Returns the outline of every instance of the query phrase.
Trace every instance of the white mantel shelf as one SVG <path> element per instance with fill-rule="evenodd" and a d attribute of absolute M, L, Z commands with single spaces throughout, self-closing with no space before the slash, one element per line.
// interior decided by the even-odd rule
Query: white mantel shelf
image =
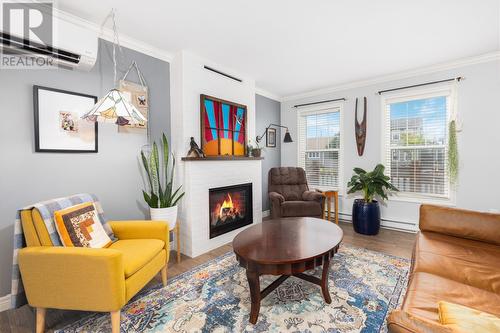
<path fill-rule="evenodd" d="M 262 157 L 258 157 L 238 156 L 208 156 L 206 157 L 182 157 L 181 160 L 184 161 L 232 161 L 251 160 L 261 160 L 265 159 Z"/>

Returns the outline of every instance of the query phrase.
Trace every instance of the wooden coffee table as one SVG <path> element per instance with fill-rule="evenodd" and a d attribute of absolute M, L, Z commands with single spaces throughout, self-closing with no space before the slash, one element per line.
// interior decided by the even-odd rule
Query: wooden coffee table
<path fill-rule="evenodd" d="M 304 217 L 305 218 L 284 218 L 266 221 L 246 229 L 237 235 L 233 241 L 233 248 L 240 266 L 245 268 L 250 290 L 251 304 L 250 323 L 256 324 L 259 313 L 261 300 L 274 290 L 289 277 L 293 276 L 302 279 L 320 286 L 326 303 L 331 303 L 331 298 L 328 289 L 328 277 L 330 261 L 338 249 L 343 237 L 343 231 L 336 225 L 321 219 Z M 282 275 L 261 292 L 259 276 L 266 275 Z M 321 279 L 302 273 L 322 265 L 323 267 Z"/>

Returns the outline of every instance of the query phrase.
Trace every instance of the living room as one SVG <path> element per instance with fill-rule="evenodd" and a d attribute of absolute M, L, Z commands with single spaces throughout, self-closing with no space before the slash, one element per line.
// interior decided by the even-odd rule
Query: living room
<path fill-rule="evenodd" d="M 66 0 L 42 1 L 1 1 L 0 78 L 1 108 L 8 117 L 1 123 L 3 162 L 0 167 L 0 332 L 500 332 L 500 201 L 495 194 L 500 182 L 495 176 L 500 167 L 500 112 L 500 2 L 496 0 L 474 1 L 274 1 L 190 1 L 142 2 L 105 0 L 80 2 Z"/>

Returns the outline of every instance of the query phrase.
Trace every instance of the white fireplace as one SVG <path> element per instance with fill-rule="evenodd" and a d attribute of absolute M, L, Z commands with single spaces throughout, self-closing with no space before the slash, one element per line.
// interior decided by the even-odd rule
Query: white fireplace
<path fill-rule="evenodd" d="M 183 253 L 191 257 L 195 257 L 232 241 L 236 234 L 248 227 L 262 221 L 261 182 L 261 160 L 228 160 L 226 161 L 184 161 L 184 172 L 187 177 L 184 184 L 186 194 L 183 201 L 180 217 L 181 221 L 181 248 Z M 209 189 L 224 187 L 251 182 L 252 188 L 253 220 L 251 224 L 210 239 L 210 228 Z"/>
<path fill-rule="evenodd" d="M 200 95 L 205 94 L 247 106 L 247 139 L 255 138 L 255 81 L 252 79 L 187 52 L 183 51 L 175 55 L 171 65 L 171 146 L 175 153 L 177 162 L 175 184 L 181 185 L 186 194 L 182 200 L 179 211 L 181 234 L 181 252 L 191 257 L 195 257 L 232 241 L 236 234 L 248 227 L 262 221 L 262 192 L 261 159 L 184 161 L 182 159 L 189 149 L 190 137 L 194 137 L 195 141 L 200 145 Z M 252 183 L 253 223 L 243 227 L 210 239 L 209 216 L 209 189 L 247 183 Z M 240 79 L 240 82 L 207 70 L 205 66 L 218 69 Z"/>

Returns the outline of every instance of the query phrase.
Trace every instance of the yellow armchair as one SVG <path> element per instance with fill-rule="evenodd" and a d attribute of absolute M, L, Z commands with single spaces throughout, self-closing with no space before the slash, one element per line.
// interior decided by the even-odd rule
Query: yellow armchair
<path fill-rule="evenodd" d="M 37 309 L 37 332 L 43 332 L 45 324 L 45 312 L 47 308 L 107 312 L 111 312 L 112 332 L 118 333 L 120 325 L 120 309 L 160 271 L 163 283 L 166 286 L 169 254 L 169 232 L 168 223 L 161 221 L 113 221 L 109 223 L 117 239 L 109 248 L 97 249 L 70 247 L 56 247 L 47 243 L 47 237 L 43 237 L 45 227 L 37 215 L 36 208 L 29 212 L 25 211 L 21 215 L 23 229 L 31 234 L 26 236 L 28 247 L 21 249 L 18 256 L 19 264 L 28 303 Z"/>

